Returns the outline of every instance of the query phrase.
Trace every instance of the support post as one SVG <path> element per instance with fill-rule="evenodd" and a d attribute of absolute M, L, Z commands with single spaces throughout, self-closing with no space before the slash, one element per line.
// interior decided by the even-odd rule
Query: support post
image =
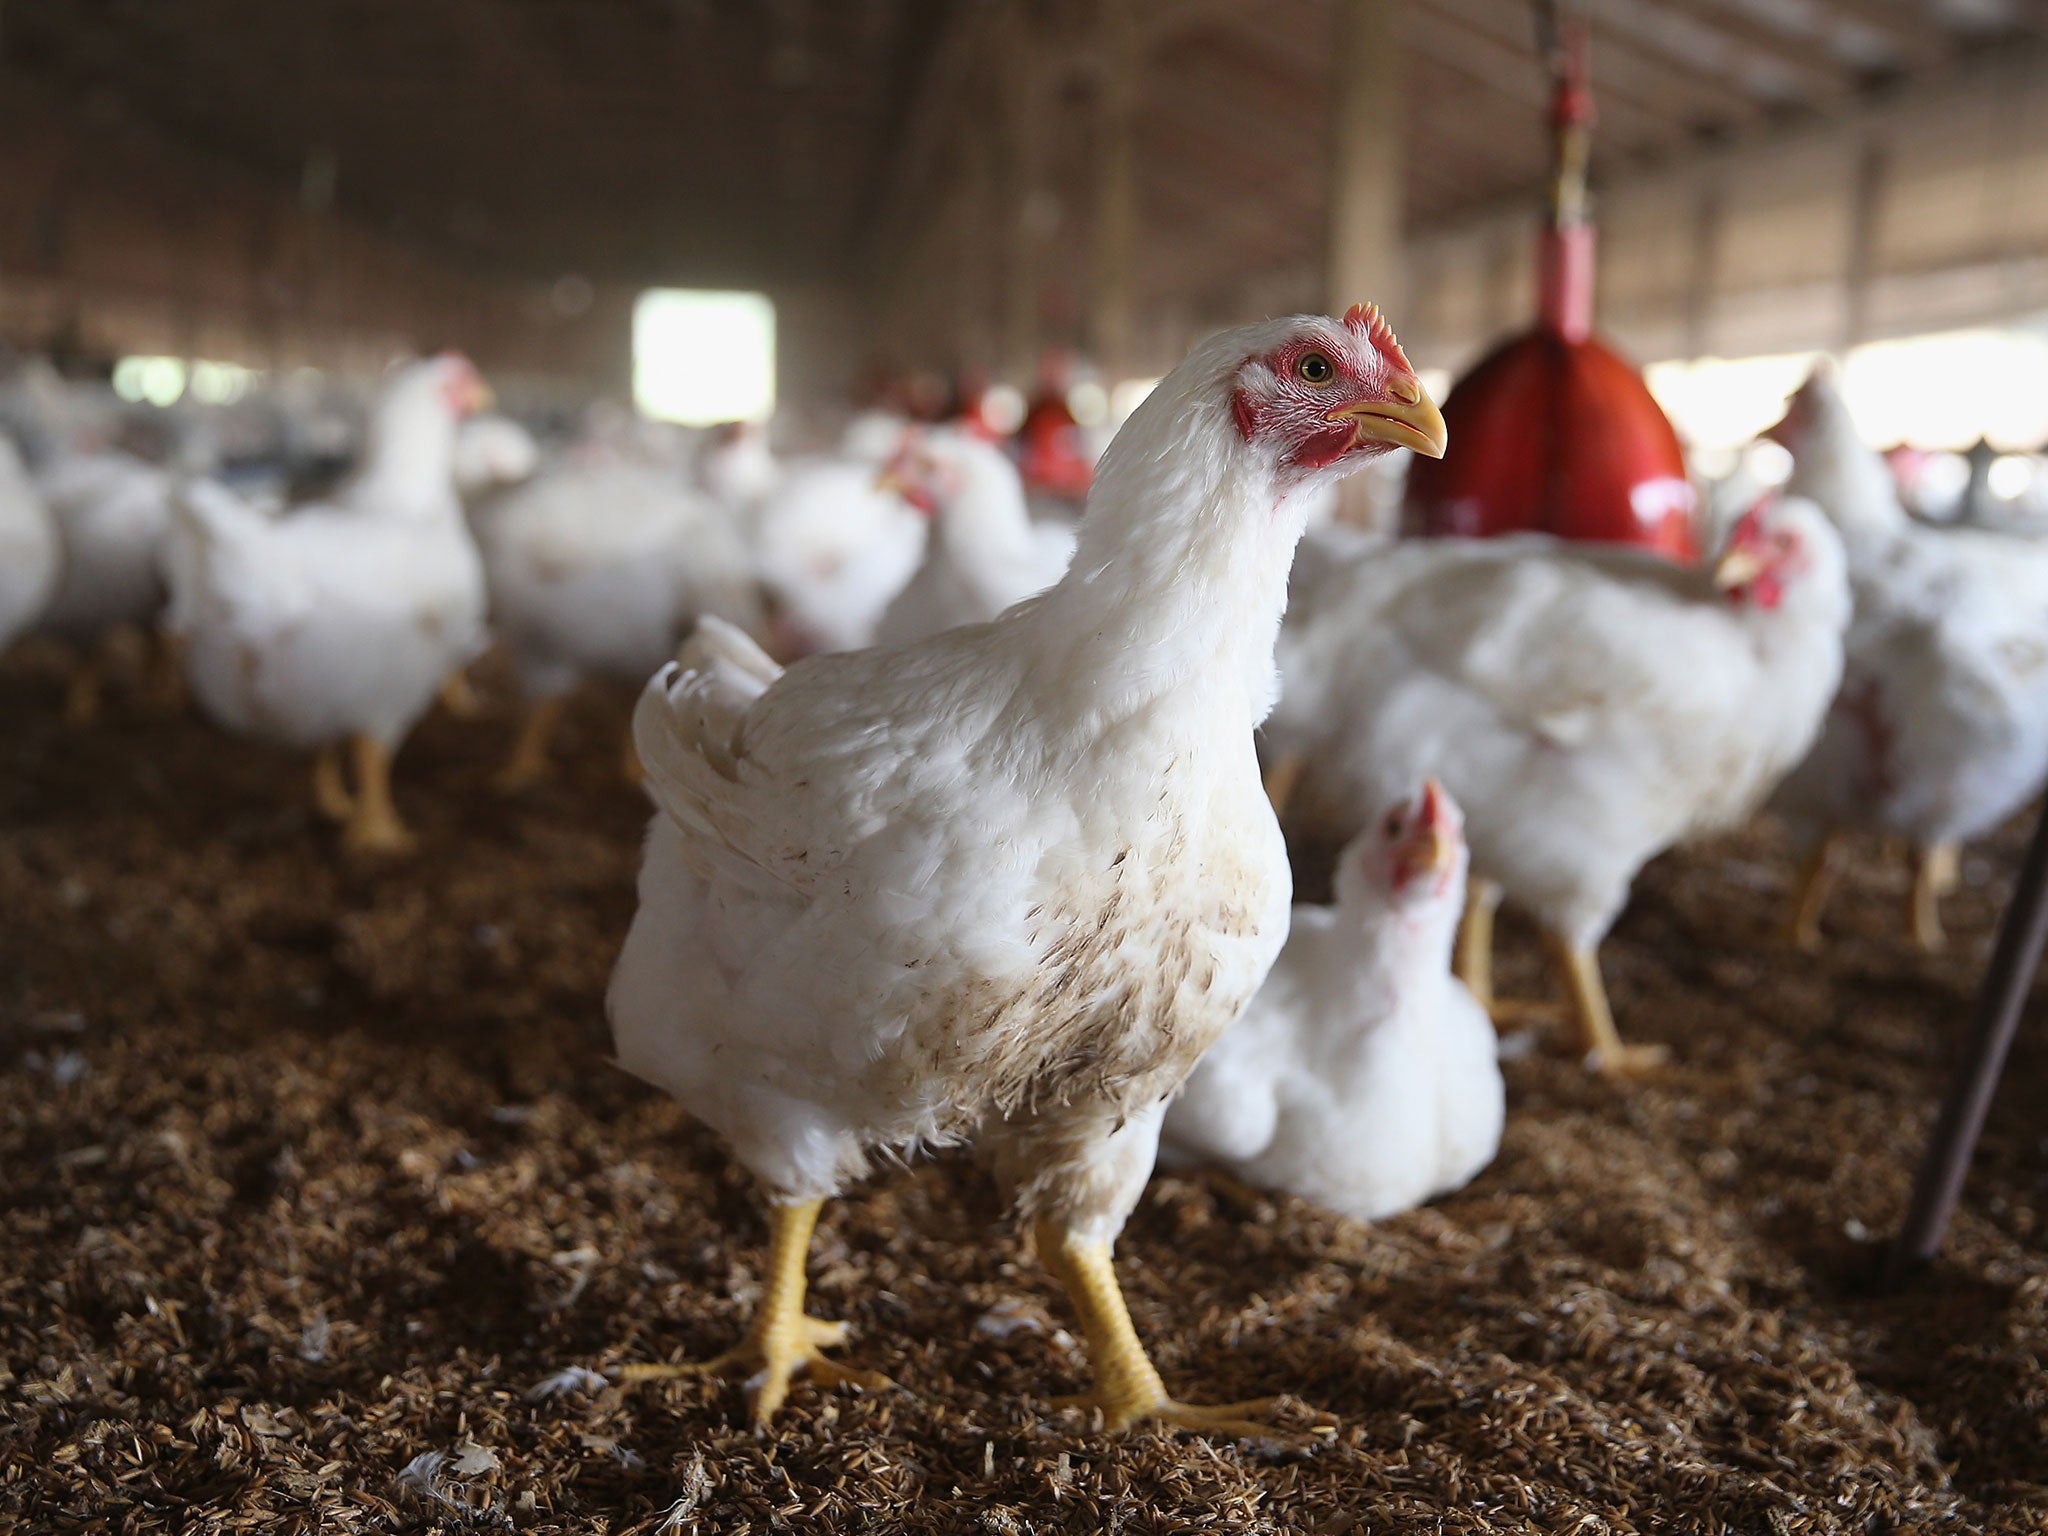
<path fill-rule="evenodd" d="M 1394 0 L 1340 0 L 1337 11 L 1336 70 L 1325 294 L 1326 306 L 1339 314 L 1352 303 L 1371 300 L 1391 314 L 1399 314 L 1404 176 L 1404 95 L 1398 10 Z"/>
<path fill-rule="evenodd" d="M 1338 0 L 1336 12 L 1335 77 L 1324 293 L 1327 310 L 1340 314 L 1353 303 L 1370 300 L 1398 318 L 1402 302 L 1405 106 L 1399 14 L 1397 0 Z M 1338 515 L 1349 522 L 1369 524 L 1372 514 L 1366 476 L 1353 476 L 1340 486 Z"/>
<path fill-rule="evenodd" d="M 1043 115 L 1040 109 L 1041 64 L 1035 25 L 1025 5 L 1014 0 L 1005 9 L 997 61 L 1004 98 L 1004 180 L 1007 205 L 1003 225 L 1007 233 L 1002 290 L 1004 298 L 1004 364 L 1017 384 L 1027 388 L 1036 375 L 1040 345 L 1039 322 L 1048 191 L 1043 185 Z"/>
<path fill-rule="evenodd" d="M 1876 272 L 1876 246 L 1890 159 L 1885 145 L 1873 132 L 1859 145 L 1852 194 L 1847 247 L 1844 256 L 1844 350 L 1865 340 L 1870 332 L 1872 294 Z"/>
<path fill-rule="evenodd" d="M 1097 144 L 1093 248 L 1091 266 L 1089 340 L 1096 364 L 1112 382 L 1129 375 L 1133 366 L 1133 299 L 1136 277 L 1137 207 L 1134 119 L 1140 61 L 1137 23 L 1131 0 L 1099 0 L 1101 74 L 1097 94 Z"/>
<path fill-rule="evenodd" d="M 1905 1223 L 1886 1261 L 1885 1283 L 1897 1287 L 1936 1256 L 1945 1237 L 2048 937 L 2048 808 L 2044 808 L 2015 889 L 2000 925 L 1996 946 L 1984 980 L 1972 1033 L 1945 1098 L 1919 1171 Z"/>

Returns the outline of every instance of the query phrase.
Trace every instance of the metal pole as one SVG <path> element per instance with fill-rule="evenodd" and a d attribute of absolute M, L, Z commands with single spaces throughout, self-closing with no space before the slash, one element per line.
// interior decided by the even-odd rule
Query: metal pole
<path fill-rule="evenodd" d="M 2048 936 L 2048 804 L 2044 808 L 2002 924 L 1981 992 L 1976 1017 L 1963 1059 L 1951 1083 L 1918 1174 L 1906 1220 L 1885 1264 L 1884 1283 L 1897 1286 L 1932 1260 L 1940 1248 L 1955 1207 Z"/>

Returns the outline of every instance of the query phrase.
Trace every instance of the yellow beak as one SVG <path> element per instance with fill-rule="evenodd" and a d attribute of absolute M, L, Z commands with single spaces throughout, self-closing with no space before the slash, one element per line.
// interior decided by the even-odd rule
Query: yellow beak
<path fill-rule="evenodd" d="M 885 466 L 878 472 L 872 487 L 877 492 L 888 492 L 904 496 L 911 488 L 909 482 L 904 476 L 893 468 Z"/>
<path fill-rule="evenodd" d="M 1327 415 L 1330 421 L 1349 421 L 1353 426 L 1354 442 L 1374 440 L 1405 448 L 1432 458 L 1442 458 L 1447 446 L 1447 429 L 1439 409 L 1414 378 L 1396 375 L 1389 384 L 1395 399 L 1388 401 L 1362 401 L 1337 408 Z"/>
<path fill-rule="evenodd" d="M 1766 570 L 1766 561 L 1752 548 L 1731 545 L 1718 559 L 1713 569 L 1712 580 L 1716 589 L 1725 592 L 1746 585 Z"/>
<path fill-rule="evenodd" d="M 493 388 L 479 376 L 468 393 L 468 406 L 471 414 L 478 414 L 492 410 L 498 401 Z"/>

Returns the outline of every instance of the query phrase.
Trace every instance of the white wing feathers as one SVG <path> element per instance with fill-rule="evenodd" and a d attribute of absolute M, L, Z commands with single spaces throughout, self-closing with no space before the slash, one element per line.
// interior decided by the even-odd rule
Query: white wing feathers
<path fill-rule="evenodd" d="M 799 862 L 769 853 L 749 814 L 748 798 L 740 789 L 748 768 L 743 737 L 747 713 L 783 670 L 741 629 L 713 616 L 703 617 L 674 662 L 661 670 L 644 689 L 633 719 L 634 742 L 647 772 L 647 787 L 662 811 L 689 834 L 682 845 L 698 873 L 708 878 L 716 872 L 750 887 L 802 891 L 810 884 Z"/>

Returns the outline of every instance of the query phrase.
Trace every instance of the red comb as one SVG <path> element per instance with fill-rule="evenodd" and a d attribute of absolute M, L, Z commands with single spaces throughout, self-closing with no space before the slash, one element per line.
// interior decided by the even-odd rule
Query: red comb
<path fill-rule="evenodd" d="M 1421 825 L 1428 826 L 1440 823 L 1445 817 L 1445 796 L 1441 785 L 1434 777 L 1426 778 L 1422 791 L 1418 818 Z"/>
<path fill-rule="evenodd" d="M 1374 303 L 1353 304 L 1343 317 L 1345 326 L 1355 332 L 1363 332 L 1372 344 L 1391 363 L 1412 375 L 1413 369 L 1391 327 Z"/>

